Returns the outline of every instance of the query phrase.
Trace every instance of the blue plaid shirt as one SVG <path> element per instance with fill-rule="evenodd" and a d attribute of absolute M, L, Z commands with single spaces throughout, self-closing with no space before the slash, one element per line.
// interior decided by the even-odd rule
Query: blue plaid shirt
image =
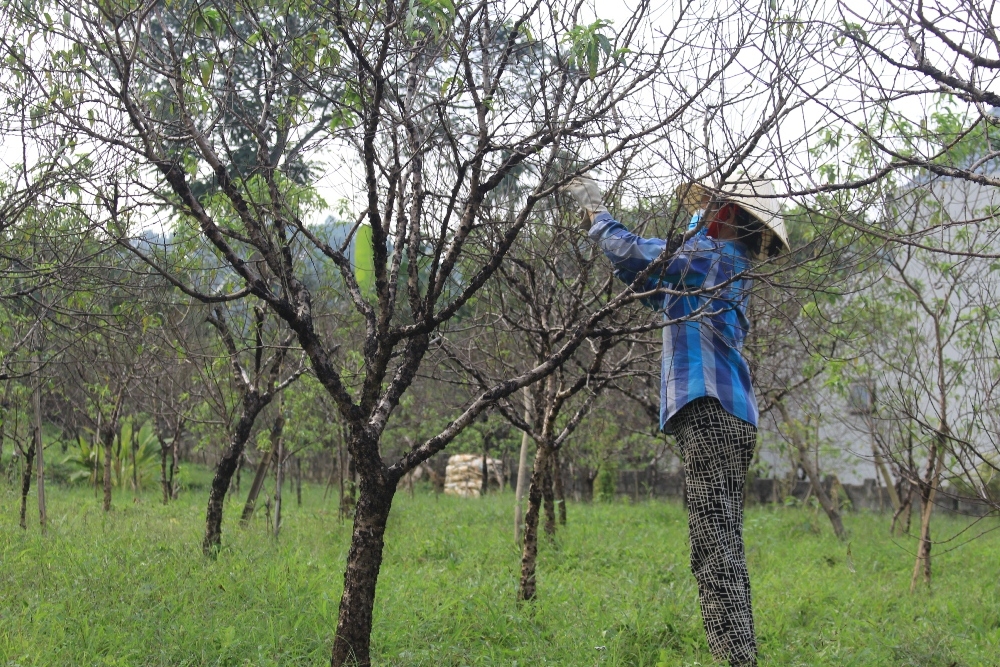
<path fill-rule="evenodd" d="M 670 294 L 642 300 L 645 305 L 663 311 L 667 320 L 685 320 L 664 327 L 661 369 L 660 428 L 669 432 L 668 422 L 684 405 L 697 398 L 707 396 L 716 397 L 727 412 L 756 426 L 758 422 L 758 410 L 748 366 L 741 352 L 749 324 L 746 314 L 752 281 L 738 276 L 751 268 L 745 245 L 735 241 L 719 241 L 707 236 L 703 230 L 685 242 L 676 253 L 647 279 L 642 291 L 668 286 L 678 290 L 699 290 L 698 294 Z M 646 239 L 633 234 L 606 212 L 597 215 L 589 233 L 615 267 L 615 276 L 628 284 L 665 250 L 666 242 L 661 239 Z"/>

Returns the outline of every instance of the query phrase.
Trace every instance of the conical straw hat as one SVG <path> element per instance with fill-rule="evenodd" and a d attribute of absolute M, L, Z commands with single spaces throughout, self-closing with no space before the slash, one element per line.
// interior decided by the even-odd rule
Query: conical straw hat
<path fill-rule="evenodd" d="M 757 178 L 724 185 L 718 189 L 712 189 L 696 182 L 688 182 L 678 187 L 676 192 L 681 205 L 687 212 L 692 213 L 701 209 L 711 200 L 735 203 L 745 210 L 763 226 L 763 235 L 759 260 L 789 251 L 788 237 L 773 183 L 761 178 Z"/>

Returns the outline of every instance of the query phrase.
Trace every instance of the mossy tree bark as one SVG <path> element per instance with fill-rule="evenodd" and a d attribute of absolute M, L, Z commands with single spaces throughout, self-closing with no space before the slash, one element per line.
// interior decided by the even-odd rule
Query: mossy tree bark
<path fill-rule="evenodd" d="M 221 545 L 222 524 L 225 499 L 232 479 L 251 433 L 257 416 L 271 401 L 271 396 L 267 395 L 261 396 L 256 390 L 245 394 L 243 398 L 243 411 L 229 442 L 221 457 L 212 480 L 206 514 L 206 527 L 202 547 L 205 554 L 210 556 L 214 554 Z"/>
<path fill-rule="evenodd" d="M 370 639 L 377 582 L 383 555 L 385 529 L 399 477 L 390 473 L 381 463 L 368 460 L 360 471 L 359 495 L 355 508 L 352 538 L 344 576 L 344 588 L 340 604 L 338 620 L 331 660 L 332 667 L 352 666 L 367 667 L 371 666 Z M 371 451 L 372 447 L 352 443 L 354 451 L 364 450 Z"/>

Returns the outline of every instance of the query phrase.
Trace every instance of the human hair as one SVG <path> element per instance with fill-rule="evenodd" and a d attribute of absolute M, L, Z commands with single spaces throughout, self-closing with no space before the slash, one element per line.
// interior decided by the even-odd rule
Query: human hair
<path fill-rule="evenodd" d="M 751 257 L 755 257 L 760 255 L 761 247 L 763 236 L 763 225 L 745 209 L 741 206 L 734 204 L 736 211 L 734 222 L 734 226 L 738 229 L 738 239 L 746 245 Z"/>

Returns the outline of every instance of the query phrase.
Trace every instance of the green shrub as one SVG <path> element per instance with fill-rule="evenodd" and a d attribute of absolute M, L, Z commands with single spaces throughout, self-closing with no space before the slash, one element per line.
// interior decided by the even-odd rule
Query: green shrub
<path fill-rule="evenodd" d="M 600 502 L 611 502 L 615 499 L 616 485 L 616 476 L 617 471 L 615 467 L 610 465 L 605 465 L 600 470 L 594 482 L 594 499 Z"/>
<path fill-rule="evenodd" d="M 136 431 L 131 418 L 122 419 L 121 429 L 112 446 L 112 484 L 117 487 L 131 486 L 135 479 L 141 488 L 156 486 L 159 478 L 159 448 L 152 423 L 146 422 Z M 104 447 L 95 442 L 92 435 L 81 436 L 68 447 L 66 454 L 59 463 L 64 475 L 60 481 L 98 485 L 103 474 Z"/>

